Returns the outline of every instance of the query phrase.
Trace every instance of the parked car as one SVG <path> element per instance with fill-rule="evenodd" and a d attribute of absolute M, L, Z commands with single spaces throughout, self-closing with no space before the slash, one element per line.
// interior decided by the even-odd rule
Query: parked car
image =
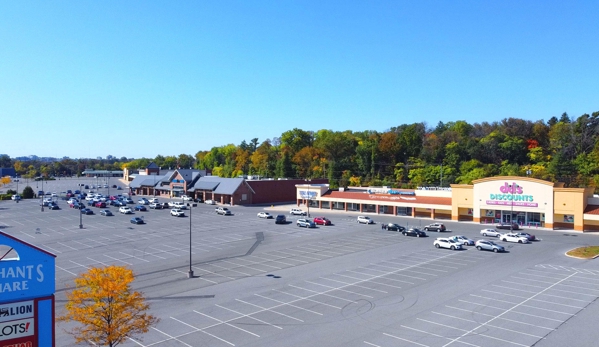
<path fill-rule="evenodd" d="M 100 215 L 107 216 L 113 216 L 113 214 L 110 210 L 106 209 L 100 211 Z"/>
<path fill-rule="evenodd" d="M 213 200 L 209 199 L 208 199 L 203 203 L 210 205 L 215 205 L 215 202 Z"/>
<path fill-rule="evenodd" d="M 502 234 L 498 231 L 494 229 L 482 229 L 479 233 L 483 236 L 500 237 L 501 235 Z"/>
<path fill-rule="evenodd" d="M 81 213 L 87 215 L 92 215 L 94 214 L 93 210 L 92 210 L 88 208 L 83 208 L 82 210 L 81 208 Z"/>
<path fill-rule="evenodd" d="M 145 224 L 144 220 L 142 218 L 138 217 L 135 217 L 131 218 L 130 222 L 133 224 Z"/>
<path fill-rule="evenodd" d="M 436 248 L 445 248 L 453 250 L 458 250 L 462 249 L 462 245 L 453 240 L 452 240 L 448 238 L 437 238 L 433 243 Z"/>
<path fill-rule="evenodd" d="M 159 199 L 157 198 L 151 198 L 150 200 L 149 198 L 149 203 L 158 203 L 159 201 Z"/>
<path fill-rule="evenodd" d="M 444 224 L 442 223 L 433 223 L 429 225 L 428 225 L 423 228 L 425 231 L 429 231 L 442 232 L 446 231 L 446 228 Z"/>
<path fill-rule="evenodd" d="M 173 207 L 175 208 L 182 209 L 184 210 L 188 208 L 186 206 L 185 203 L 179 201 L 175 201 L 177 202 L 174 202 Z"/>
<path fill-rule="evenodd" d="M 315 217 L 313 220 L 313 222 L 317 225 L 322 225 L 326 226 L 328 225 L 332 225 L 332 224 L 331 220 L 330 220 L 325 217 Z"/>
<path fill-rule="evenodd" d="M 312 220 L 308 219 L 298 219 L 296 222 L 297 227 L 313 228 L 316 226 L 314 222 Z"/>
<path fill-rule="evenodd" d="M 406 228 L 395 223 L 389 223 L 384 225 L 384 229 L 391 231 L 395 231 L 402 232 L 406 230 Z"/>
<path fill-rule="evenodd" d="M 138 204 L 141 205 L 149 205 L 150 201 L 145 198 L 142 198 L 138 200 Z"/>
<path fill-rule="evenodd" d="M 168 209 L 169 207 L 169 206 L 167 202 L 163 202 L 165 203 L 162 203 L 162 208 L 164 209 Z"/>
<path fill-rule="evenodd" d="M 293 215 L 298 215 L 302 216 L 306 214 L 306 212 L 301 209 L 297 208 L 293 208 L 290 210 L 290 214 Z"/>
<path fill-rule="evenodd" d="M 11 196 L 11 200 L 16 201 L 21 200 L 21 196 L 17 194 Z"/>
<path fill-rule="evenodd" d="M 374 222 L 370 217 L 366 216 L 358 216 L 357 219 L 357 223 L 366 224 L 374 224 Z"/>
<path fill-rule="evenodd" d="M 525 232 L 518 232 L 517 235 L 525 237 L 530 241 L 534 241 L 536 240 L 536 236 Z"/>
<path fill-rule="evenodd" d="M 100 202 L 102 201 L 98 202 L 95 205 L 95 207 L 101 208 L 105 208 L 106 207 L 106 203 L 104 202 Z"/>
<path fill-rule="evenodd" d="M 123 189 L 119 186 L 117 186 L 116 188 L 117 190 L 121 190 Z"/>
<path fill-rule="evenodd" d="M 498 223 L 495 227 L 496 229 L 513 230 L 519 230 L 520 228 L 518 224 L 516 223 Z"/>
<path fill-rule="evenodd" d="M 135 211 L 147 211 L 147 208 L 143 205 L 136 205 L 134 208 Z"/>
<path fill-rule="evenodd" d="M 260 218 L 271 219 L 274 217 L 272 215 L 267 212 L 260 212 L 256 215 Z"/>
<path fill-rule="evenodd" d="M 488 240 L 480 240 L 476 241 L 475 246 L 478 250 L 487 250 L 495 252 L 495 253 L 500 252 L 505 252 L 505 248 L 502 246 L 497 244 L 492 241 Z"/>
<path fill-rule="evenodd" d="M 529 241 L 527 237 L 518 235 L 519 234 L 513 233 L 505 233 L 500 236 L 500 240 L 507 242 L 527 243 L 529 243 Z"/>
<path fill-rule="evenodd" d="M 195 202 L 198 203 L 202 203 L 205 201 L 201 198 L 196 198 L 192 200 Z"/>
<path fill-rule="evenodd" d="M 425 237 L 428 235 L 423 231 L 417 228 L 410 228 L 406 230 L 404 230 L 402 231 L 402 235 L 406 236 Z"/>
<path fill-rule="evenodd" d="M 150 203 L 149 208 L 152 209 L 162 209 L 162 205 L 158 203 Z"/>
<path fill-rule="evenodd" d="M 230 215 L 232 214 L 230 210 L 228 208 L 224 207 L 219 207 L 215 210 L 217 214 L 222 215 Z"/>
<path fill-rule="evenodd" d="M 184 211 L 183 211 L 180 209 L 171 209 L 170 213 L 172 217 L 173 216 L 180 217 L 185 216 Z"/>
<path fill-rule="evenodd" d="M 182 195 L 181 197 L 183 201 L 191 201 L 194 199 L 191 197 L 186 195 Z"/>
<path fill-rule="evenodd" d="M 59 210 L 60 208 L 56 203 L 52 203 L 48 205 L 48 209 L 53 210 Z"/>
<path fill-rule="evenodd" d="M 449 238 L 457 242 L 466 246 L 471 246 L 475 245 L 475 244 L 474 240 L 472 240 L 466 237 L 461 235 L 457 235 Z"/>
<path fill-rule="evenodd" d="M 82 207 L 82 203 L 81 205 L 80 203 L 75 201 L 75 202 L 70 203 L 69 206 L 71 208 L 80 209 Z"/>
<path fill-rule="evenodd" d="M 133 213 L 131 209 L 132 208 L 130 208 L 126 206 L 123 206 L 119 208 L 119 212 L 122 214 L 131 214 Z"/>
<path fill-rule="evenodd" d="M 128 204 L 134 204 L 133 200 L 130 198 L 124 198 L 121 200 Z"/>
<path fill-rule="evenodd" d="M 275 219 L 275 224 L 285 224 L 287 223 L 285 215 L 277 215 Z"/>

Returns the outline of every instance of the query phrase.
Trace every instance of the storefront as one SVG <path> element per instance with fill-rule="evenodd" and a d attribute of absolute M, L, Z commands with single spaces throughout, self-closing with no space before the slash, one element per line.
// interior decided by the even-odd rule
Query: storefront
<path fill-rule="evenodd" d="M 524 227 L 534 228 L 538 227 L 566 229 L 584 231 L 599 231 L 599 197 L 593 197 L 594 188 L 565 188 L 563 183 L 556 183 L 527 177 L 507 176 L 478 179 L 471 184 L 454 184 L 451 188 L 435 189 L 425 188 L 413 190 L 400 190 L 384 187 L 372 188 L 360 187 L 336 190 L 329 190 L 327 185 L 301 184 L 296 186 L 297 201 L 298 207 L 309 203 L 311 208 L 317 207 L 321 209 L 352 211 L 368 213 L 473 222 L 483 224 L 493 225 L 497 223 L 516 223 Z"/>

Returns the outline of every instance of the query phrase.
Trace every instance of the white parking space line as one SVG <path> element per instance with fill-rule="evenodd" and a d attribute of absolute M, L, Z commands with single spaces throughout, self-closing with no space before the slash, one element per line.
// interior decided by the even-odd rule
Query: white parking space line
<path fill-rule="evenodd" d="M 376 347 L 380 347 L 382 346 L 376 345 L 375 344 L 365 341 L 363 341 L 364 343 L 369 345 L 372 346 Z M 429 347 L 430 346 L 422 345 L 421 346 Z"/>
<path fill-rule="evenodd" d="M 265 296 L 255 293 L 254 295 L 259 297 L 273 301 L 279 303 L 279 304 L 288 306 L 296 308 L 308 312 L 322 316 L 323 314 L 319 312 L 314 311 L 309 309 L 303 308 L 299 306 L 291 304 L 292 303 L 285 302 L 278 300 Z M 298 302 L 298 300 L 294 300 L 293 302 Z"/>
<path fill-rule="evenodd" d="M 371 280 L 367 283 L 373 283 L 379 285 L 386 286 L 398 289 L 401 289 L 401 287 L 383 283 L 378 282 Z M 335 274 L 335 275 L 349 278 L 357 280 L 361 280 L 363 279 L 347 275 L 339 274 Z"/>
<path fill-rule="evenodd" d="M 77 276 L 77 274 L 68 270 L 57 265 L 55 265 L 56 267 L 57 268 L 70 274 L 74 276 Z"/>
<path fill-rule="evenodd" d="M 318 277 L 321 279 L 327 280 L 333 282 L 344 284 L 350 286 L 354 286 L 356 287 L 370 290 L 386 294 L 388 294 L 388 292 L 382 290 L 370 288 L 366 286 L 362 285 L 352 284 L 352 282 L 345 282 L 338 280 L 331 279 L 326 277 Z M 357 282 L 364 283 L 368 283 L 370 282 L 359 281 Z"/>
<path fill-rule="evenodd" d="M 124 261 L 124 260 L 113 257 L 106 254 L 104 254 L 104 256 L 112 259 L 116 261 L 118 261 L 124 263 L 128 265 L 132 265 L 134 264 Z"/>
<path fill-rule="evenodd" d="M 272 292 L 273 291 L 287 295 L 292 296 L 296 298 L 302 299 L 308 301 L 309 301 L 322 305 L 327 306 L 338 309 L 342 309 L 342 307 L 335 306 L 327 303 L 315 300 L 310 298 L 306 298 L 302 296 L 297 295 L 287 292 L 275 289 L 272 289 Z"/>
<path fill-rule="evenodd" d="M 78 263 L 72 260 L 70 260 L 68 261 L 76 265 L 77 265 L 86 269 L 89 269 L 89 267 L 85 265 L 81 264 Z"/>
<path fill-rule="evenodd" d="M 257 337 L 261 337 L 260 336 L 256 334 L 245 329 L 239 327 L 235 325 L 231 324 L 226 321 L 223 321 L 214 317 L 207 315 L 196 310 L 193 310 L 193 313 L 194 312 L 201 315 L 219 322 L 220 323 L 234 328 L 252 335 Z M 226 309 L 226 308 L 223 307 L 217 304 L 215 306 Z"/>
<path fill-rule="evenodd" d="M 122 252 L 119 251 L 119 253 L 126 255 L 128 258 L 132 258 L 144 261 L 145 262 L 150 262 L 150 260 L 145 259 L 138 257 L 134 255 L 132 255 Z"/>
<path fill-rule="evenodd" d="M 112 264 L 108 264 L 98 260 L 94 259 L 90 257 L 88 257 L 86 258 L 96 263 L 102 264 L 104 266 L 109 266 Z"/>
<path fill-rule="evenodd" d="M 576 295 L 596 297 L 597 295 L 575 292 L 571 290 L 567 290 L 561 289 L 552 288 L 553 291 L 556 291 L 563 292 Z M 504 280 L 501 282 L 504 282 L 518 285 L 522 285 L 530 287 L 539 288 L 543 288 L 545 287 L 541 286 L 527 284 L 520 282 L 516 282 Z M 577 289 L 579 287 L 573 286 Z"/>
<path fill-rule="evenodd" d="M 543 308 L 538 307 L 533 305 L 522 304 L 521 306 L 526 307 L 530 307 L 530 308 L 549 312 L 567 315 L 572 316 L 570 315 L 574 315 L 570 313 L 554 310 Z M 496 297 L 486 297 L 474 294 L 470 294 L 470 296 L 475 297 L 482 299 L 490 300 L 494 302 L 498 302 L 512 304 L 512 305 L 517 303 L 515 303 L 507 300 L 503 300 L 499 299 Z"/>
<path fill-rule="evenodd" d="M 395 282 L 409 284 L 415 284 L 414 282 L 410 282 L 392 278 L 388 277 L 379 277 L 382 279 Z M 373 277 L 375 275 L 368 274 L 353 270 L 345 270 L 348 272 L 360 274 L 369 276 Z M 380 270 L 376 270 L 374 271 L 378 271 Z M 398 287 L 396 288 L 400 288 L 402 287 Z M 361 269 L 360 267 L 359 269 Z"/>
<path fill-rule="evenodd" d="M 169 317 L 172 319 L 176 321 L 186 325 L 192 328 L 196 329 L 196 330 L 186 334 L 183 334 L 176 337 L 180 337 L 188 335 L 192 333 L 199 332 L 203 333 L 212 337 L 228 344 L 228 345 L 235 346 L 234 344 L 217 336 L 204 331 L 205 328 L 199 328 L 195 327 L 192 325 L 182 321 L 173 317 Z M 168 341 L 169 340 L 163 340 L 165 341 L 161 341 L 148 345 L 146 346 L 149 347 L 156 344 Z M 173 339 L 175 339 L 174 336 Z"/>
<path fill-rule="evenodd" d="M 290 254 L 287 253 L 282 251 L 278 251 L 274 250 L 276 251 L 271 251 L 268 253 L 281 253 L 285 255 L 285 258 L 290 258 L 290 255 Z M 296 261 L 306 264 L 310 263 L 308 261 L 304 261 L 297 259 L 293 258 L 292 260 Z M 291 256 L 296 257 L 297 257 L 296 255 L 292 255 Z"/>
<path fill-rule="evenodd" d="M 49 249 L 55 253 L 61 254 L 62 252 L 49 246 L 46 244 L 42 244 L 42 248 L 45 248 Z"/>
<path fill-rule="evenodd" d="M 319 286 L 327 288 L 331 291 L 340 291 L 345 292 L 356 295 L 360 297 L 366 297 L 372 299 L 375 297 L 351 291 L 343 288 L 351 286 L 349 285 L 345 285 L 341 287 L 335 287 L 322 284 L 316 282 L 308 281 L 304 281 L 307 283 L 313 284 Z"/>
<path fill-rule="evenodd" d="M 60 245 L 71 249 L 77 251 L 78 249 L 65 244 L 61 242 L 55 242 Z"/>
<path fill-rule="evenodd" d="M 230 280 L 235 280 L 234 278 L 226 276 L 222 274 L 215 272 L 210 271 L 206 269 L 195 267 L 193 268 L 201 271 L 218 276 L 226 278 Z"/>
<path fill-rule="evenodd" d="M 260 254 L 260 256 L 252 256 L 254 255 L 247 256 L 244 258 L 249 258 L 251 257 L 252 259 L 256 258 L 260 260 L 264 260 L 264 262 L 270 262 L 282 264 L 288 267 L 292 267 L 297 265 L 286 263 L 280 260 L 282 258 L 279 256 L 275 256 L 275 259 L 269 259 L 265 257 L 264 258 L 264 254 Z"/>
<path fill-rule="evenodd" d="M 255 314 L 259 312 L 273 312 L 272 308 L 268 308 L 249 314 L 241 314 L 243 313 L 221 306 L 217 305 L 215 305 L 219 307 L 227 310 L 240 315 L 241 316 L 233 318 L 229 320 L 226 321 L 233 321 L 242 318 L 247 318 L 252 319 L 258 322 L 269 325 L 270 326 L 282 330 L 283 328 L 265 321 L 257 318 L 253 316 Z"/>
<path fill-rule="evenodd" d="M 430 347 L 430 346 L 420 343 L 403 338 L 391 334 L 385 333 L 383 333 L 383 335 L 400 340 L 413 344 L 419 346 L 426 347 Z"/>
<path fill-rule="evenodd" d="M 556 329 L 548 327 L 547 327 L 518 320 L 506 318 L 504 317 L 500 317 L 501 320 L 503 320 L 523 325 L 526 325 L 543 329 L 552 331 Z M 466 312 L 472 315 L 480 315 L 488 317 L 495 317 L 495 315 L 479 312 L 481 311 L 474 311 L 453 306 L 447 305 L 444 306 L 450 309 L 454 310 Z"/>
<path fill-rule="evenodd" d="M 539 302 L 548 303 L 553 305 L 557 305 L 570 307 L 574 308 L 579 309 L 585 308 L 583 307 L 565 304 L 554 302 L 556 301 L 550 301 L 538 299 L 534 299 L 535 302 Z M 528 297 L 524 296 L 523 296 L 505 293 L 501 293 L 501 295 L 515 297 L 520 299 L 524 299 Z M 484 289 L 480 289 L 480 291 L 487 292 L 494 294 L 497 294 L 497 292 L 489 290 Z"/>
<path fill-rule="evenodd" d="M 168 337 L 171 339 L 183 344 L 190 347 L 194 347 L 190 345 L 168 334 L 154 327 L 150 327 L 154 330 Z"/>
<path fill-rule="evenodd" d="M 251 303 L 239 299 L 235 299 L 236 301 L 258 308 L 262 310 L 266 310 L 273 313 L 289 318 L 303 323 L 304 321 L 298 318 L 273 310 Z"/>
<path fill-rule="evenodd" d="M 547 320 L 563 323 L 563 319 L 559 319 L 549 318 L 545 316 L 541 316 L 522 312 L 518 312 L 514 311 L 513 313 L 521 315 L 529 316 L 542 319 Z M 488 304 L 482 304 L 469 301 L 467 301 L 459 299 L 458 301 L 467 304 L 471 304 L 488 308 L 495 309 L 501 311 L 505 311 L 505 309 L 500 307 L 492 306 Z M 496 317 L 498 316 L 493 316 Z"/>
<path fill-rule="evenodd" d="M 313 290 L 312 290 L 298 286 L 289 284 L 290 287 L 302 290 L 313 293 L 315 294 L 308 297 L 312 297 L 318 295 L 322 295 L 327 296 L 333 298 L 351 303 L 355 302 L 352 300 L 333 295 L 329 293 L 325 293 Z M 303 300 L 307 298 L 302 296 Z"/>
<path fill-rule="evenodd" d="M 442 338 L 445 339 L 450 339 L 446 337 L 438 334 L 433 333 L 418 329 L 403 325 L 401 325 L 401 327 L 407 329 L 415 331 L 429 335 Z M 460 343 L 468 345 L 478 347 L 482 347 L 477 345 L 465 342 L 466 341 L 459 341 L 458 339 L 457 343 Z M 385 333 L 383 334 L 391 337 L 395 337 L 395 336 L 388 334 Z"/>
<path fill-rule="evenodd" d="M 399 273 L 403 269 L 401 268 L 392 267 L 378 264 L 376 264 L 372 263 L 368 265 L 385 268 L 388 269 L 392 269 L 396 270 L 390 275 L 407 277 L 411 279 L 414 279 L 426 281 L 427 279 L 425 278 Z M 365 268 L 373 271 L 377 271 L 385 273 L 389 272 L 387 271 L 377 270 L 375 269 Z M 413 284 L 414 283 L 408 282 L 409 283 Z"/>
<path fill-rule="evenodd" d="M 211 263 L 208 265 L 212 266 L 229 271 L 234 272 L 250 277 L 253 275 L 246 273 L 236 270 L 218 265 L 215 263 Z"/>

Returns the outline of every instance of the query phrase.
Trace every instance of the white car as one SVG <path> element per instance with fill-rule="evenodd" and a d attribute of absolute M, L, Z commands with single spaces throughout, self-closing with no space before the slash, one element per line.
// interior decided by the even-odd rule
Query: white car
<path fill-rule="evenodd" d="M 215 202 L 212 200 L 211 199 L 207 199 L 206 201 L 205 199 L 205 204 L 211 205 L 215 205 Z"/>
<path fill-rule="evenodd" d="M 267 212 L 260 212 L 256 215 L 260 218 L 270 219 L 274 217 Z"/>
<path fill-rule="evenodd" d="M 474 246 L 475 242 L 474 240 L 469 239 L 466 237 L 461 235 L 457 235 L 449 238 L 457 242 L 466 246 Z"/>
<path fill-rule="evenodd" d="M 518 235 L 519 234 L 513 233 L 505 233 L 507 234 L 503 234 L 500 236 L 500 240 L 507 242 L 524 243 L 528 243 L 529 241 L 527 237 Z"/>
<path fill-rule="evenodd" d="M 142 198 L 138 200 L 138 204 L 143 205 L 149 205 L 150 202 L 146 199 L 144 198 Z"/>
<path fill-rule="evenodd" d="M 130 207 L 126 206 L 123 206 L 119 208 L 119 212 L 123 214 L 132 214 L 132 211 Z"/>
<path fill-rule="evenodd" d="M 159 200 L 156 198 L 151 198 L 150 200 L 149 198 L 149 203 L 159 203 Z"/>
<path fill-rule="evenodd" d="M 67 200 L 67 204 L 71 204 L 75 202 L 77 202 L 79 201 L 75 198 L 69 198 L 71 199 Z"/>
<path fill-rule="evenodd" d="M 455 241 L 449 238 L 437 238 L 433 243 L 436 248 L 445 248 L 453 250 L 458 250 L 462 249 L 462 245 Z"/>
<path fill-rule="evenodd" d="M 182 195 L 181 197 L 183 201 L 192 201 L 193 199 L 193 198 L 186 195 Z"/>
<path fill-rule="evenodd" d="M 51 195 L 53 197 L 58 197 L 58 194 L 56 192 L 52 192 Z"/>
<path fill-rule="evenodd" d="M 173 207 L 177 209 L 183 209 L 181 210 L 187 209 L 186 205 L 184 203 L 177 201 L 178 202 L 174 202 Z"/>
<path fill-rule="evenodd" d="M 357 218 L 357 222 L 363 224 L 374 224 L 374 222 L 370 217 L 366 216 L 358 216 Z"/>
<path fill-rule="evenodd" d="M 483 229 L 479 232 L 482 236 L 499 237 L 501 236 L 501 233 L 498 231 L 494 229 Z"/>
<path fill-rule="evenodd" d="M 298 215 L 302 216 L 306 214 L 306 212 L 305 212 L 301 209 L 296 208 L 293 208 L 290 210 L 290 214 L 293 215 Z"/>
<path fill-rule="evenodd" d="M 186 215 L 183 213 L 185 212 L 180 209 L 172 209 L 170 212 L 171 216 L 175 216 L 180 217 Z"/>
<path fill-rule="evenodd" d="M 21 196 L 17 194 L 11 196 L 11 200 L 16 201 L 21 200 Z"/>

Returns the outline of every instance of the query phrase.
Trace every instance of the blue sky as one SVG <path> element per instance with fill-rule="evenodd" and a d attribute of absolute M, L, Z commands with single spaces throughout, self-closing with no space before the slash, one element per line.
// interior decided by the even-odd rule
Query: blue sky
<path fill-rule="evenodd" d="M 386 130 L 394 126 L 424 121 L 433 128 L 439 121 L 493 122 L 510 116 L 537 121 L 567 112 L 572 118 L 599 110 L 599 43 L 598 1 L 216 1 L 0 1 L 0 114 L 2 134 L 0 151 L 13 157 L 28 155 L 80 158 L 112 155 L 132 158 L 187 154 L 258 138 L 260 143 L 294 128 L 312 131 L 323 129 L 338 131 Z"/>

